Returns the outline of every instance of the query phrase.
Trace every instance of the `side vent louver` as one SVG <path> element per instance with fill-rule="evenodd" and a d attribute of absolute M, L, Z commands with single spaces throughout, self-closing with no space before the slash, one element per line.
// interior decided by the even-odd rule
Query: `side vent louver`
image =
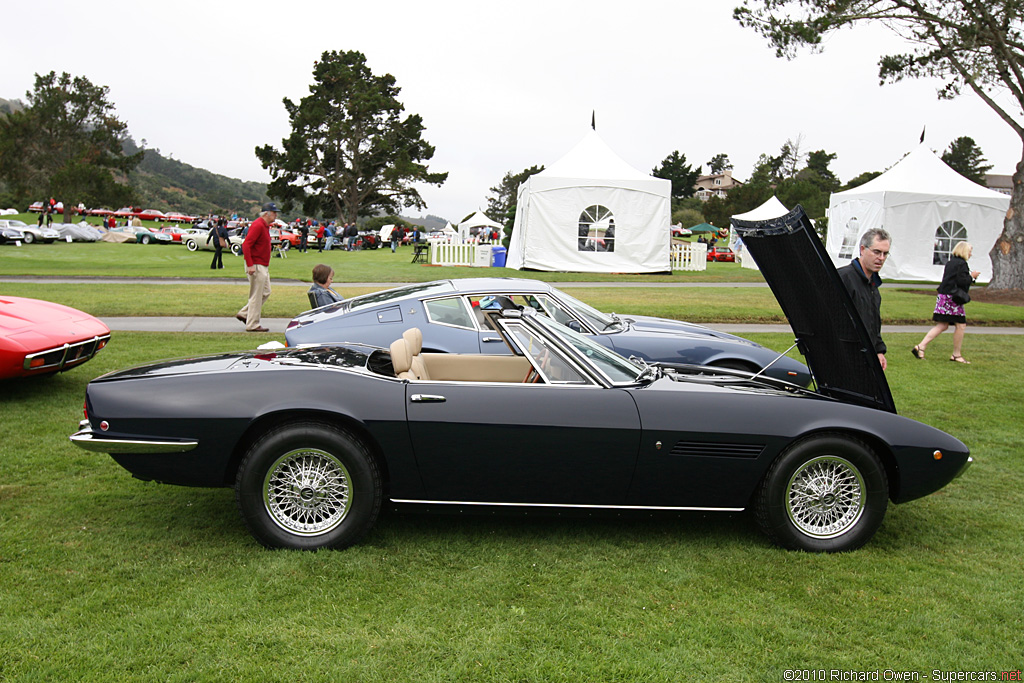
<path fill-rule="evenodd" d="M 680 441 L 673 446 L 670 454 L 674 456 L 724 457 L 757 458 L 764 449 L 764 444 L 751 444 Z"/>

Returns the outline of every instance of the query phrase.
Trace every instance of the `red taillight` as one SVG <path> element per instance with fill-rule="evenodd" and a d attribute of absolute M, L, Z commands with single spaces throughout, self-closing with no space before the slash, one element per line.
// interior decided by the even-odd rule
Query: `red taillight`
<path fill-rule="evenodd" d="M 88 419 L 87 404 L 84 400 L 83 402 L 83 415 L 85 419 Z"/>

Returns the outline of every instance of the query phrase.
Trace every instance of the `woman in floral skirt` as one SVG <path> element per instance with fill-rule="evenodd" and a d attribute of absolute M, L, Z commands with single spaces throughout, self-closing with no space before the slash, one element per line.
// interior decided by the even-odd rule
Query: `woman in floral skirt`
<path fill-rule="evenodd" d="M 933 319 L 936 323 L 926 334 L 920 343 L 912 347 L 912 354 L 919 359 L 924 359 L 926 346 L 936 337 L 949 328 L 950 324 L 954 324 L 953 347 L 950 361 L 969 364 L 961 354 L 962 343 L 966 328 L 964 304 L 955 302 L 953 294 L 957 293 L 957 298 L 969 300 L 969 290 L 971 285 L 981 272 L 970 270 L 967 262 L 972 253 L 972 247 L 967 241 L 961 241 L 953 248 L 951 257 L 945 266 L 942 282 L 939 287 L 933 315 Z"/>

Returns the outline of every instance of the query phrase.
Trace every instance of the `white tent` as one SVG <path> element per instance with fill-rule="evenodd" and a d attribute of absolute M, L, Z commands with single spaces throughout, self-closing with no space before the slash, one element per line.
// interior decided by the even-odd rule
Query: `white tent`
<path fill-rule="evenodd" d="M 979 282 L 991 280 L 991 262 L 986 256 L 1001 232 L 1010 197 L 972 182 L 950 168 L 922 144 L 882 175 L 858 187 L 831 195 L 826 249 L 836 265 L 844 265 L 859 254 L 859 239 L 869 228 L 882 227 L 892 235 L 891 253 L 880 273 L 881 277 L 906 280 L 939 281 L 950 252 L 957 242 L 966 240 L 974 246 L 971 268 L 981 271 Z"/>
<path fill-rule="evenodd" d="M 507 266 L 516 269 L 528 268 L 549 271 L 611 272 L 670 272 L 670 181 L 653 177 L 633 168 L 614 153 L 592 129 L 568 154 L 542 172 L 529 177 L 519 188 L 517 209 L 512 237 L 507 256 Z"/>
<path fill-rule="evenodd" d="M 732 218 L 749 221 L 760 221 L 786 215 L 789 211 L 774 194 L 773 196 L 759 206 L 745 213 L 733 215 Z M 741 239 L 737 236 L 737 231 L 733 228 L 730 235 L 730 246 L 735 253 L 742 267 L 751 269 L 760 270 L 752 256 L 746 253 Z"/>
<path fill-rule="evenodd" d="M 503 238 L 504 225 L 492 220 L 480 211 L 476 212 L 463 221 L 458 225 L 458 229 L 461 239 L 466 240 L 471 236 L 470 228 L 479 227 L 485 227 L 492 230 L 497 229 Z"/>

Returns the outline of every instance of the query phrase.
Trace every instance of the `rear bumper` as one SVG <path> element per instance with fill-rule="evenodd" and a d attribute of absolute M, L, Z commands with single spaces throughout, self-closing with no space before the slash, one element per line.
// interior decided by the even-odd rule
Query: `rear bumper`
<path fill-rule="evenodd" d="M 198 441 L 190 440 L 149 439 L 134 437 L 115 437 L 98 434 L 92 431 L 87 420 L 80 423 L 80 430 L 69 436 L 70 442 L 86 451 L 114 454 L 148 454 L 183 453 L 195 449 L 198 445 Z"/>

